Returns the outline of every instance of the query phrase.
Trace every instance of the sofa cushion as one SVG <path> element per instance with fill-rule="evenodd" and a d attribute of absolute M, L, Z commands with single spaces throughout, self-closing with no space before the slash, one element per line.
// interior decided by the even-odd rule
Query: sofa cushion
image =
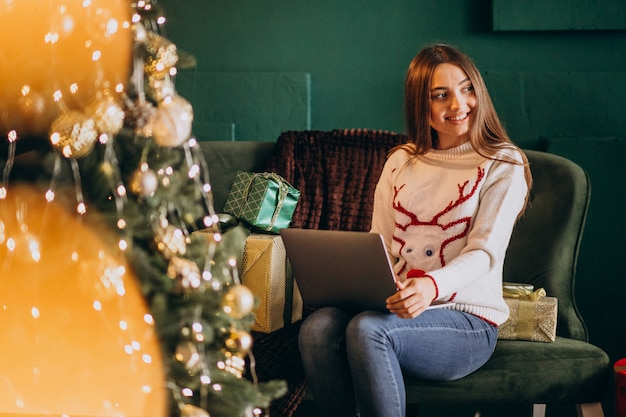
<path fill-rule="evenodd" d="M 445 401 L 476 402 L 507 402 L 512 401 L 530 403 L 581 403 L 600 401 L 606 391 L 610 368 L 608 355 L 596 346 L 577 340 L 557 337 L 555 342 L 547 343 L 499 340 L 493 355 L 487 363 L 478 371 L 459 380 L 447 382 L 422 381 L 406 377 L 407 396 L 414 402 L 423 404 L 432 403 L 441 403 L 445 394 Z"/>

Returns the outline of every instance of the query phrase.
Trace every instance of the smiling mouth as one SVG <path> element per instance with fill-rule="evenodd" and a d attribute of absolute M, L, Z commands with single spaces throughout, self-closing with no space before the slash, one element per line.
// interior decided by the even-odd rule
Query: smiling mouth
<path fill-rule="evenodd" d="M 461 121 L 466 119 L 469 115 L 469 113 L 466 113 L 462 114 L 455 116 L 448 117 L 447 119 L 451 121 Z"/>

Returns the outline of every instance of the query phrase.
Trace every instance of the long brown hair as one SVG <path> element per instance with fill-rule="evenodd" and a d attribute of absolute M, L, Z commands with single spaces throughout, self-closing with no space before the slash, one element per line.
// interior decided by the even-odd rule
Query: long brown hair
<path fill-rule="evenodd" d="M 511 163 L 520 163 L 499 153 L 503 148 L 513 148 L 518 149 L 522 157 L 525 168 L 525 175 L 529 190 L 532 184 L 532 178 L 526 156 L 510 139 L 498 116 L 489 94 L 482 76 L 473 61 L 466 55 L 454 47 L 443 44 L 435 44 L 424 48 L 414 57 L 408 68 L 405 85 L 405 115 L 406 131 L 411 145 L 402 145 L 391 151 L 401 147 L 415 156 L 423 154 L 436 147 L 438 138 L 437 133 L 430 125 L 430 118 L 431 100 L 430 91 L 433 75 L 437 66 L 444 63 L 449 63 L 457 66 L 465 72 L 474 87 L 477 103 L 475 107 L 469 134 L 470 142 L 475 151 L 486 158 L 499 160 Z"/>

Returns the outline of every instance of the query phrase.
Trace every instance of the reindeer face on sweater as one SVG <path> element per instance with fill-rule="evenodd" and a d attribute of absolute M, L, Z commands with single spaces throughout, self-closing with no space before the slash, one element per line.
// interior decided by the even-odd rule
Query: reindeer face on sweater
<path fill-rule="evenodd" d="M 420 269 L 427 271 L 445 266 L 451 257 L 459 253 L 466 242 L 465 238 L 469 231 L 475 205 L 467 203 L 476 195 L 478 186 L 484 177 L 484 169 L 478 166 L 476 177 L 457 185 L 458 190 L 454 199 L 427 218 L 421 218 L 403 206 L 401 199 L 401 192 L 405 185 L 395 188 L 393 206 L 397 214 L 396 232 L 393 237 L 394 243 L 399 245 L 399 255 L 406 261 L 399 273 L 405 272 L 409 269 Z"/>

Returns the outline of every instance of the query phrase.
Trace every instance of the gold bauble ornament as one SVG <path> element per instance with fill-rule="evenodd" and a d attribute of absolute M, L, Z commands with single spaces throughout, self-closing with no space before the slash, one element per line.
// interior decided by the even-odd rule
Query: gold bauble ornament
<path fill-rule="evenodd" d="M 149 55 L 146 59 L 145 68 L 145 72 L 150 75 L 162 76 L 169 73 L 169 70 L 176 65 L 178 58 L 176 45 L 164 37 L 153 32 L 148 32 L 147 34 L 145 46 Z"/>
<path fill-rule="evenodd" d="M 89 154 L 94 147 L 98 139 L 98 134 L 95 121 L 81 112 L 77 111 L 69 111 L 56 118 L 50 127 L 49 138 L 54 148 L 58 150 L 67 158 L 78 158 Z"/>
<path fill-rule="evenodd" d="M 133 172 L 129 183 L 131 191 L 136 195 L 146 197 L 152 196 L 158 188 L 158 178 L 156 174 L 153 170 L 146 168 L 147 169 L 140 168 Z"/>
<path fill-rule="evenodd" d="M 221 350 L 224 356 L 224 360 L 218 364 L 218 367 L 230 373 L 238 378 L 242 378 L 246 368 L 245 354 L 239 353 L 234 353 L 227 350 Z"/>
<path fill-rule="evenodd" d="M 139 286 L 139 281 L 123 253 L 117 249 L 117 236 L 94 211 L 78 217 L 72 208 L 63 207 L 61 198 L 48 203 L 44 197 L 44 191 L 32 185 L 14 184 L 12 190 L 2 202 L 0 220 L 0 272 L 2 287 L 0 294 L 0 339 L 4 341 L 0 358 L 0 410 L 2 415 L 29 416 L 142 416 L 159 417 L 167 415 L 167 399 L 161 350 L 153 320 Z M 37 245 L 20 243 L 36 239 Z"/>
<path fill-rule="evenodd" d="M 178 255 L 184 255 L 187 249 L 186 238 L 183 230 L 172 225 L 167 225 L 167 226 L 158 230 L 155 239 L 158 249 L 168 258 Z"/>
<path fill-rule="evenodd" d="M 242 330 L 234 330 L 230 332 L 229 337 L 225 341 L 225 345 L 228 350 L 234 353 L 245 354 L 249 351 L 252 346 L 252 342 L 253 342 L 251 334 L 249 332 Z"/>
<path fill-rule="evenodd" d="M 122 128 L 124 124 L 124 119 L 125 115 L 123 110 L 115 98 L 109 94 L 104 95 L 100 95 L 91 102 L 85 109 L 85 113 L 93 119 L 99 132 L 114 135 L 118 133 Z"/>
<path fill-rule="evenodd" d="M 175 281 L 175 289 L 178 291 L 194 290 L 200 288 L 202 281 L 201 273 L 195 261 L 175 256 L 169 260 L 167 271 L 168 277 Z"/>
<path fill-rule="evenodd" d="M 130 3 L 125 0 L 105 0 L 71 1 L 54 0 L 42 1 L 29 0 L 25 1 L 5 1 L 0 9 L 0 58 L 0 79 L 2 83 L 0 90 L 0 111 L 8 116 L 0 119 L 0 136 L 14 129 L 22 136 L 46 134 L 51 123 L 63 110 L 57 103 L 59 94 L 69 110 L 83 109 L 104 85 L 116 85 L 127 81 L 131 67 L 133 40 Z"/>
<path fill-rule="evenodd" d="M 223 310 L 232 317 L 239 319 L 251 313 L 254 307 L 255 300 L 254 295 L 248 287 L 240 284 L 235 284 L 230 286 L 222 298 L 221 303 Z"/>
<path fill-rule="evenodd" d="M 168 147 L 174 147 L 182 145 L 190 136 L 192 131 L 193 113 L 193 109 L 191 105 L 187 100 L 180 96 L 174 96 L 169 101 L 167 100 L 160 104 L 154 117 L 151 121 L 151 132 L 155 141 L 159 146 Z"/>

